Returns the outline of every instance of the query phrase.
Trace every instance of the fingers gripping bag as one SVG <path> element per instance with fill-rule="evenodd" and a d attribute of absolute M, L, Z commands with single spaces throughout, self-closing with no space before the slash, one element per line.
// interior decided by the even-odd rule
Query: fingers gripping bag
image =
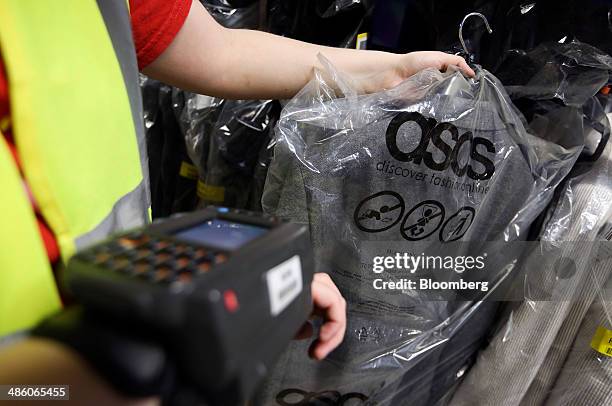
<path fill-rule="evenodd" d="M 526 130 L 523 118 L 509 100 L 499 80 L 481 68 L 474 79 L 467 79 L 458 71 L 423 70 L 389 91 L 363 95 L 353 81 L 334 70 L 330 63 L 321 57 L 322 70 L 316 71 L 314 79 L 284 108 L 276 128 L 276 142 L 262 200 L 264 211 L 309 227 L 318 272 L 328 272 L 348 302 L 348 327 L 343 343 L 322 363 L 306 359 L 309 342 L 294 342 L 271 372 L 255 403 L 264 405 L 359 404 L 418 405 L 437 404 L 445 398 L 470 365 L 494 318 L 497 303 L 484 300 L 509 269 L 502 262 L 481 280 L 473 296 L 458 295 L 454 290 L 405 285 L 405 270 L 382 270 L 380 258 L 399 255 L 422 256 L 426 253 L 447 256 L 457 242 L 462 244 L 461 251 L 480 252 L 492 262 L 506 243 L 525 239 L 530 225 L 550 201 L 554 187 L 567 175 L 582 148 L 537 137 Z M 458 278 L 460 263 L 449 273 Z M 416 272 L 427 276 L 431 271 L 422 267 Z"/>

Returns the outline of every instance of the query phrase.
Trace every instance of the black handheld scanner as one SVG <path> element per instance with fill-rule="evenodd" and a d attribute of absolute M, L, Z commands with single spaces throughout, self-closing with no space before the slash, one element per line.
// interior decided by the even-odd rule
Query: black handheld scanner
<path fill-rule="evenodd" d="M 108 316 L 138 324 L 165 340 L 169 349 L 178 362 L 180 373 L 194 384 L 212 403 L 237 404 L 248 398 L 311 313 L 311 285 L 314 266 L 312 250 L 306 228 L 265 215 L 224 208 L 209 208 L 202 211 L 182 215 L 110 239 L 80 252 L 71 259 L 64 274 L 65 285 L 82 304 Z"/>

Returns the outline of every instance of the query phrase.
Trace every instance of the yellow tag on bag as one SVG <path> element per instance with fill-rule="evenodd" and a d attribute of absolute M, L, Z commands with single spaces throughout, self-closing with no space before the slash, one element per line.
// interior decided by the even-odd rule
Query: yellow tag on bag
<path fill-rule="evenodd" d="M 180 176 L 188 179 L 192 179 L 194 180 L 198 178 L 198 171 L 196 166 L 190 163 L 183 161 L 181 164 L 180 168 L 179 173 Z"/>
<path fill-rule="evenodd" d="M 598 352 L 604 355 L 612 357 L 612 331 L 600 326 L 597 330 L 595 334 L 591 343 L 591 347 Z"/>
<path fill-rule="evenodd" d="M 357 36 L 356 45 L 356 49 L 360 50 L 364 50 L 367 49 L 368 34 L 366 31 L 365 33 L 361 33 Z"/>
<path fill-rule="evenodd" d="M 216 203 L 223 203 L 225 199 L 225 190 L 223 187 L 206 184 L 202 181 L 198 181 L 197 190 L 197 194 L 199 198 L 205 201 Z"/>

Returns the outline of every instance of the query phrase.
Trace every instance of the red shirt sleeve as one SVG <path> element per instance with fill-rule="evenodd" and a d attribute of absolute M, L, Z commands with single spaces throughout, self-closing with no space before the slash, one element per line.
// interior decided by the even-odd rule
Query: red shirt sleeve
<path fill-rule="evenodd" d="M 189 12 L 193 0 L 129 0 L 132 28 L 139 68 L 142 69 L 155 60 L 171 43 L 181 28 Z"/>

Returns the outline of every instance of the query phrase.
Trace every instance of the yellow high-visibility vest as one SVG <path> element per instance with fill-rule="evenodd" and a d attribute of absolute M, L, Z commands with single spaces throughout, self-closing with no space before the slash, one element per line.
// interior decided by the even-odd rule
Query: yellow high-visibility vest
<path fill-rule="evenodd" d="M 13 134 L 25 177 L 45 219 L 57 238 L 63 261 L 67 260 L 75 251 L 119 230 L 140 226 L 148 220 L 148 172 L 136 58 L 132 39 L 128 9 L 125 0 L 0 0 L 0 52 L 8 74 Z M 57 290 L 31 207 L 4 138 L 0 138 L 0 336 L 28 328 L 60 306 Z"/>

